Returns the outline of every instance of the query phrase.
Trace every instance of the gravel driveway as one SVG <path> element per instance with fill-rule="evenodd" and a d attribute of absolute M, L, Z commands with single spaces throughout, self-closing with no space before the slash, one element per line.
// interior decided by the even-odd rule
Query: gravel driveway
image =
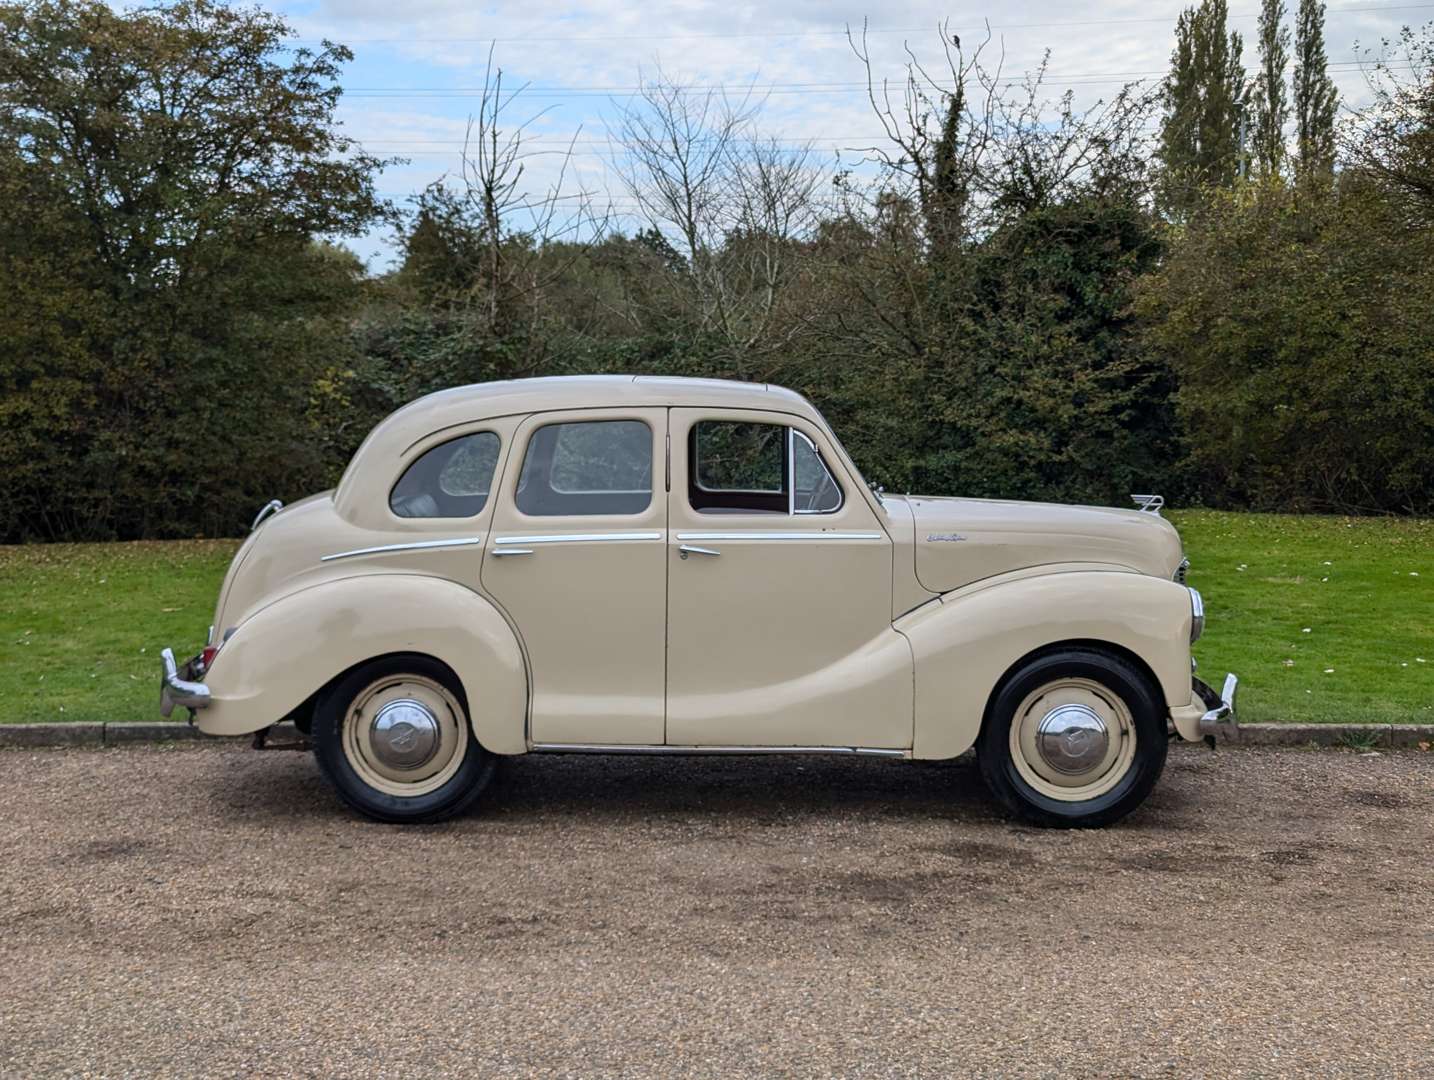
<path fill-rule="evenodd" d="M 1434 754 L 1175 749 L 1157 794 L 1123 826 L 1100 832 L 1046 832 L 999 817 L 969 761 L 937 765 L 835 759 L 532 758 L 508 762 L 477 816 L 420 831 L 369 824 L 347 814 L 323 785 L 308 754 L 211 748 L 0 752 L 0 1071 L 7 1075 L 712 1075 L 1432 1075 L 1434 1063 Z"/>

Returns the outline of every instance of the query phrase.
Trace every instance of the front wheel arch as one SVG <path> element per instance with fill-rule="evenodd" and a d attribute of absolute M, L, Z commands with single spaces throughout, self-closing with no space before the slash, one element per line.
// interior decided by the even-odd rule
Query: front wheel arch
<path fill-rule="evenodd" d="M 1165 712 L 1158 685 L 1140 667 L 1113 650 L 1083 645 L 1037 649 L 1009 672 L 993 695 L 976 746 L 978 767 L 989 789 L 1012 813 L 1036 825 L 1051 827 L 1098 827 L 1117 822 L 1142 804 L 1163 772 L 1168 744 Z M 1061 731 L 1069 710 L 1084 710 L 1095 726 L 1095 742 L 1067 744 Z M 1083 747 L 1084 760 L 1064 760 L 1071 744 Z M 1053 744 L 1045 722 L 1057 723 Z M 1037 717 L 1046 716 L 1036 731 Z M 1079 739 L 1093 733 L 1075 732 Z"/>
<path fill-rule="evenodd" d="M 1152 695 L 1159 699 L 1163 693 L 1160 682 L 1148 663 L 1135 652 L 1116 643 L 1094 639 L 1071 639 L 1044 645 L 1030 651 L 1010 664 L 998 679 L 990 692 L 983 712 L 980 733 L 977 738 L 977 745 L 990 722 L 994 704 L 1015 673 L 1029 663 L 1046 655 L 1068 650 L 1083 650 L 1108 653 L 1124 661 L 1141 674 Z"/>

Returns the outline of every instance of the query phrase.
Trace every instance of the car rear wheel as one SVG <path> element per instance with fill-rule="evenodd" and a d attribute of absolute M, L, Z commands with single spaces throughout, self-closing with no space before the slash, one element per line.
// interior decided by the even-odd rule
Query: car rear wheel
<path fill-rule="evenodd" d="M 376 820 L 398 823 L 434 822 L 457 815 L 471 806 L 492 778 L 495 757 L 479 745 L 473 734 L 461 686 L 446 667 L 425 655 L 397 655 L 373 661 L 341 677 L 320 699 L 313 718 L 312 738 L 319 767 L 348 806 Z"/>
<path fill-rule="evenodd" d="M 1043 653 L 1025 662 L 1005 682 L 995 696 L 978 742 L 978 762 L 987 785 L 1011 811 L 1040 826 L 1095 827 L 1118 821 L 1142 803 L 1163 771 L 1168 741 L 1162 699 L 1145 675 L 1125 658 L 1096 649 L 1070 648 Z"/>

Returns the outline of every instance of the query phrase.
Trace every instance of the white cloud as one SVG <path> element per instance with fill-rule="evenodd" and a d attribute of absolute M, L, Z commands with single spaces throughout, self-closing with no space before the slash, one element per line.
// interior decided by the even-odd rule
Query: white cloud
<path fill-rule="evenodd" d="M 944 9 L 921 3 L 893 2 L 872 9 L 851 1 L 781 0 L 770 3 L 719 3 L 700 0 L 663 4 L 585 0 L 477 5 L 459 0 L 410 0 L 402 4 L 372 0 L 298 0 L 280 5 L 304 39 L 324 37 L 350 44 L 356 52 L 341 113 L 351 133 L 380 155 L 408 153 L 412 164 L 389 170 L 381 184 L 386 191 L 408 192 L 457 167 L 465 116 L 478 100 L 459 91 L 480 85 L 490 41 L 511 85 L 530 83 L 526 114 L 547 108 L 532 130 L 542 140 L 584 131 L 578 164 L 586 182 L 610 183 L 604 163 L 605 118 L 643 73 L 661 66 L 669 76 L 705 85 L 750 86 L 763 100 L 763 127 L 792 141 L 811 139 L 823 149 L 866 144 L 881 131 L 860 88 L 865 74 L 842 34 L 871 11 L 868 40 L 877 76 L 900 82 L 908 44 L 923 63 L 945 66 L 937 27 Z M 993 35 L 985 56 L 993 61 L 1004 52 L 1004 73 L 1018 79 L 1051 50 L 1049 87 L 1054 95 L 1070 86 L 1081 103 L 1114 93 L 1127 78 L 1156 83 L 1168 64 L 1174 24 L 1183 3 L 1106 0 L 1079 6 L 1047 0 L 992 7 Z M 1327 50 L 1344 99 L 1357 103 L 1365 97 L 1361 73 L 1350 65 L 1355 39 L 1371 46 L 1406 22 L 1434 14 L 1434 6 L 1333 3 L 1326 19 Z M 1232 26 L 1245 36 L 1247 66 L 1253 69 L 1256 0 L 1232 0 Z M 984 36 L 979 15 L 963 13 L 951 23 L 968 50 Z M 555 161 L 541 158 L 533 163 L 534 180 L 543 183 Z M 385 86 L 408 96 L 360 96 Z"/>

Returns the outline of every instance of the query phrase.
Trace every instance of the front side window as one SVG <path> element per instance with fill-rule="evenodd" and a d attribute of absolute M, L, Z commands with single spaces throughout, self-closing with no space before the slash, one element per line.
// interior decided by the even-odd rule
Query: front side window
<path fill-rule="evenodd" d="M 835 512 L 842 506 L 842 492 L 811 440 L 798 430 L 783 425 L 744 421 L 700 420 L 689 432 L 689 501 L 695 510 L 706 513 L 738 513 L 807 514 Z"/>
<path fill-rule="evenodd" d="M 842 491 L 821 457 L 815 445 L 803 433 L 793 430 L 792 436 L 793 498 L 793 512 L 800 514 L 821 514 L 832 513 L 841 508 L 843 500 Z"/>
<path fill-rule="evenodd" d="M 691 427 L 689 437 L 689 499 L 694 509 L 708 513 L 737 512 L 786 513 L 788 509 L 787 428 L 781 425 L 743 421 L 701 420 Z"/>
<path fill-rule="evenodd" d="M 538 428 L 530 438 L 519 479 L 515 502 L 518 510 L 529 516 L 608 515 L 639 514 L 649 507 L 652 496 L 652 433 L 646 422 L 633 420 L 552 423 Z"/>
<path fill-rule="evenodd" d="M 484 431 L 458 437 L 428 450 L 408 467 L 390 493 L 389 503 L 394 515 L 406 518 L 458 518 L 471 517 L 481 512 L 486 504 L 498 457 L 500 441 L 496 434 Z"/>

